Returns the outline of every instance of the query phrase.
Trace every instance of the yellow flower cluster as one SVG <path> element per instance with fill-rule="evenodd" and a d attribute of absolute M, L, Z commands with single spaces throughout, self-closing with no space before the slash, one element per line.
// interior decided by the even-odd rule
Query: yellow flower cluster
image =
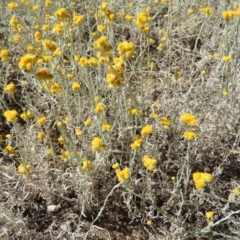
<path fill-rule="evenodd" d="M 113 11 L 109 9 L 108 8 L 109 5 L 108 2 L 102 2 L 102 3 L 98 8 L 98 10 L 96 16 L 98 18 L 105 18 L 106 16 L 107 22 L 107 23 L 111 23 L 115 18 L 115 15 Z"/>
<path fill-rule="evenodd" d="M 20 118 L 24 120 L 24 121 L 28 121 L 29 119 L 33 117 L 33 112 L 29 110 L 27 110 L 27 111 L 22 113 L 21 115 L 20 113 Z"/>
<path fill-rule="evenodd" d="M 144 155 L 143 159 L 143 163 L 146 168 L 150 171 L 153 171 L 155 169 L 157 162 L 157 160 L 149 157 L 148 155 Z"/>
<path fill-rule="evenodd" d="M 98 114 L 99 113 L 103 112 L 105 108 L 103 104 L 101 103 L 97 103 L 96 107 L 95 105 L 95 110 Z"/>
<path fill-rule="evenodd" d="M 95 137 L 92 141 L 92 151 L 100 151 L 105 149 L 106 147 L 106 146 L 103 142 L 101 138 L 97 137 Z"/>
<path fill-rule="evenodd" d="M 35 55 L 29 54 L 25 54 L 27 55 L 22 56 L 18 64 L 19 68 L 21 69 L 30 71 L 35 63 L 37 62 L 37 56 Z"/>
<path fill-rule="evenodd" d="M 184 138 L 189 141 L 193 140 L 197 135 L 197 132 L 195 131 L 185 131 L 184 134 Z"/>
<path fill-rule="evenodd" d="M 68 152 L 70 151 L 64 151 L 61 153 L 61 157 L 64 162 L 68 162 L 71 156 L 72 155 Z"/>
<path fill-rule="evenodd" d="M 8 8 L 11 10 L 14 10 L 18 8 L 18 4 L 14 2 L 12 2 L 8 4 Z"/>
<path fill-rule="evenodd" d="M 12 16 L 10 20 L 10 26 L 12 27 L 13 31 L 14 31 L 18 30 L 16 31 L 21 32 L 23 31 L 23 27 L 22 26 L 19 22 L 17 18 L 14 16 Z"/>
<path fill-rule="evenodd" d="M 48 51 L 54 52 L 57 48 L 57 47 L 56 43 L 50 40 L 46 39 L 42 41 L 44 42 L 42 43 L 45 50 Z"/>
<path fill-rule="evenodd" d="M 91 161 L 87 159 L 83 159 L 82 161 L 82 165 L 81 169 L 87 171 L 92 171 L 93 167 L 92 166 L 92 162 Z"/>
<path fill-rule="evenodd" d="M 189 113 L 185 113 L 181 115 L 180 118 L 180 122 L 181 122 L 189 126 L 195 126 L 197 125 L 197 121 L 196 118 L 191 114 Z"/>
<path fill-rule="evenodd" d="M 77 13 L 73 13 L 73 24 L 76 26 L 81 26 L 84 20 L 84 16 L 82 15 L 77 15 Z"/>
<path fill-rule="evenodd" d="M 137 17 L 136 26 L 143 32 L 148 32 L 149 30 L 149 25 L 152 21 L 152 20 L 151 16 L 150 18 L 147 12 L 140 12 L 138 16 Z"/>
<path fill-rule="evenodd" d="M 6 110 L 4 113 L 4 117 L 8 120 L 6 121 L 12 122 L 16 121 L 17 117 L 17 113 L 18 114 L 16 110 Z"/>
<path fill-rule="evenodd" d="M 168 130 L 171 125 L 171 120 L 166 117 L 164 117 L 160 119 L 159 122 L 163 127 L 164 129 Z"/>
<path fill-rule="evenodd" d="M 66 8 L 61 8 L 57 10 L 54 14 L 54 15 L 57 19 L 58 21 L 62 21 L 67 19 L 70 18 L 70 14 L 68 13 Z"/>
<path fill-rule="evenodd" d="M 194 172 L 192 176 L 193 178 L 193 180 L 195 184 L 196 189 L 201 190 L 199 189 L 203 189 L 206 185 L 206 184 L 211 182 L 212 180 L 212 174 L 201 172 Z"/>
<path fill-rule="evenodd" d="M 8 83 L 4 89 L 4 92 L 8 94 L 13 94 L 17 92 L 15 91 L 17 91 L 14 83 L 10 83 L 9 85 Z"/>
<path fill-rule="evenodd" d="M 8 144 L 5 148 L 4 146 L 4 151 L 8 154 L 10 155 L 15 153 L 15 151 L 13 147 L 9 145 Z"/>
<path fill-rule="evenodd" d="M 1 61 L 4 62 L 8 62 L 10 58 L 10 55 L 8 50 L 4 49 L 2 51 L 1 49 L 0 55 Z"/>
<path fill-rule="evenodd" d="M 36 76 L 38 79 L 45 80 L 51 80 L 53 79 L 53 75 L 46 70 L 48 69 L 42 68 L 38 70 L 36 74 Z"/>
<path fill-rule="evenodd" d="M 136 136 L 134 141 L 131 145 L 132 150 L 136 150 L 137 149 L 141 146 L 142 142 L 142 138 L 138 135 Z"/>
<path fill-rule="evenodd" d="M 210 7 L 202 7 L 200 10 L 203 15 L 207 15 L 212 14 L 210 15 L 214 14 L 214 12 L 212 8 Z"/>
<path fill-rule="evenodd" d="M 135 46 L 133 42 L 123 41 L 124 42 L 120 42 L 117 46 L 117 50 L 120 56 L 121 56 L 125 58 L 129 58 L 135 55 L 136 54 L 135 50 Z"/>
<path fill-rule="evenodd" d="M 117 57 L 113 59 L 114 64 L 108 66 L 108 72 L 106 76 L 106 79 L 109 87 L 115 86 L 113 87 L 118 87 L 122 85 L 124 81 L 124 76 L 123 78 L 124 72 L 124 59 L 120 57 L 118 59 Z"/>
<path fill-rule="evenodd" d="M 235 9 L 237 10 L 227 10 L 222 12 L 222 16 L 224 20 L 228 21 L 233 18 L 240 15 L 240 8 Z"/>
<path fill-rule="evenodd" d="M 116 163 L 111 166 L 113 167 L 111 168 L 116 169 L 115 172 L 117 176 L 119 182 L 121 182 L 130 178 L 130 169 L 127 167 L 126 167 L 122 170 L 120 170 L 119 165 L 119 163 Z"/>
<path fill-rule="evenodd" d="M 20 164 L 18 167 L 18 173 L 21 173 L 25 179 L 30 177 L 31 174 L 30 171 L 32 167 L 30 164 L 25 164 L 27 165 Z"/>
<path fill-rule="evenodd" d="M 143 127 L 141 131 L 141 135 L 143 136 L 147 136 L 151 134 L 153 130 L 152 131 L 152 126 L 151 125 L 147 125 Z"/>

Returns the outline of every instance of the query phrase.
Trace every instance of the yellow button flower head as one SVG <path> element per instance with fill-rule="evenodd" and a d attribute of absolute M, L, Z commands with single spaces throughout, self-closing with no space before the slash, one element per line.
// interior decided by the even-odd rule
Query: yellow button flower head
<path fill-rule="evenodd" d="M 151 125 L 147 125 L 143 127 L 141 131 L 141 135 L 143 136 L 147 136 L 152 133 L 153 129 L 152 131 L 152 126 Z"/>
<path fill-rule="evenodd" d="M 134 54 L 135 56 L 135 46 L 133 42 L 123 41 L 124 42 L 120 42 L 117 47 L 117 52 L 118 50 L 119 55 L 125 58 L 129 58 L 133 56 Z"/>
<path fill-rule="evenodd" d="M 121 182 L 125 180 L 129 179 L 130 175 L 130 169 L 126 167 L 127 168 L 122 169 L 124 170 L 116 169 L 116 170 L 115 172 L 118 178 L 118 181 Z"/>
<path fill-rule="evenodd" d="M 82 161 L 82 165 L 81 169 L 87 171 L 92 171 L 93 167 L 92 166 L 92 162 L 90 160 L 84 159 Z"/>
<path fill-rule="evenodd" d="M 62 92 L 62 88 L 60 84 L 58 83 L 55 83 L 51 84 L 49 89 L 52 94 L 55 95 L 60 95 Z"/>
<path fill-rule="evenodd" d="M 6 110 L 4 113 L 4 117 L 8 120 L 6 121 L 12 122 L 16 121 L 17 117 L 17 113 L 18 114 L 16 110 Z"/>
<path fill-rule="evenodd" d="M 27 55 L 22 56 L 18 64 L 19 68 L 21 69 L 30 71 L 35 63 L 37 62 L 37 56 L 35 55 L 29 54 L 25 54 Z"/>
<path fill-rule="evenodd" d="M 70 153 L 67 151 L 65 151 L 61 153 L 61 157 L 64 162 L 68 162 L 70 158 Z"/>
<path fill-rule="evenodd" d="M 137 109 L 133 108 L 132 108 L 128 110 L 128 114 L 135 115 L 135 116 L 139 116 L 139 113 Z"/>
<path fill-rule="evenodd" d="M 207 15 L 212 14 L 210 15 L 214 14 L 214 12 L 212 8 L 208 7 L 205 7 L 200 9 L 202 14 L 205 15 Z"/>
<path fill-rule="evenodd" d="M 81 26 L 84 20 L 84 16 L 82 15 L 77 15 L 77 13 L 73 13 L 73 24 L 76 26 Z"/>
<path fill-rule="evenodd" d="M 14 10 L 18 8 L 18 4 L 14 2 L 12 2 L 8 4 L 8 8 L 13 11 Z"/>
<path fill-rule="evenodd" d="M 106 146 L 103 142 L 101 138 L 97 137 L 95 137 L 92 141 L 92 150 L 95 151 L 100 151 L 105 149 L 106 147 Z"/>
<path fill-rule="evenodd" d="M 4 49 L 2 51 L 1 49 L 0 55 L 1 61 L 4 62 L 8 62 L 10 58 L 10 54 L 8 50 Z"/>
<path fill-rule="evenodd" d="M 72 85 L 72 90 L 75 91 L 79 91 L 81 87 L 81 85 L 77 82 L 73 82 Z"/>
<path fill-rule="evenodd" d="M 48 69 L 42 68 L 38 70 L 36 74 L 36 76 L 38 79 L 45 80 L 51 80 L 53 79 L 53 75 L 46 70 Z"/>
<path fill-rule="evenodd" d="M 206 212 L 206 216 L 208 220 L 209 219 L 213 217 L 214 213 L 213 211 L 210 211 Z"/>
<path fill-rule="evenodd" d="M 231 55 L 226 55 L 228 56 L 224 56 L 223 55 L 222 60 L 227 63 L 228 62 L 230 62 L 232 58 Z"/>
<path fill-rule="evenodd" d="M 70 18 L 70 14 L 68 13 L 66 8 L 61 8 L 57 10 L 54 14 L 54 15 L 57 19 L 58 21 L 62 21 L 67 19 Z"/>
<path fill-rule="evenodd" d="M 143 163 L 146 168 L 150 171 L 153 171 L 155 169 L 157 162 L 157 160 L 149 157 L 148 155 L 144 155 L 143 159 Z"/>
<path fill-rule="evenodd" d="M 107 39 L 107 37 L 105 36 L 103 36 L 101 37 L 95 41 L 94 41 L 93 45 L 95 49 L 101 52 L 107 52 L 111 50 L 113 48 L 108 44 Z"/>
<path fill-rule="evenodd" d="M 141 146 L 142 142 L 142 138 L 141 137 L 137 135 L 135 138 L 135 140 L 131 145 L 132 150 L 136 150 L 137 149 Z"/>
<path fill-rule="evenodd" d="M 54 52 L 57 48 L 57 47 L 56 43 L 50 40 L 46 39 L 43 41 L 43 46 L 46 51 L 49 51 Z"/>
<path fill-rule="evenodd" d="M 211 182 L 212 180 L 212 174 L 201 172 L 194 172 L 192 176 L 193 178 L 194 183 L 195 181 L 195 185 L 196 189 L 203 189 L 206 185 L 206 184 Z"/>
<path fill-rule="evenodd" d="M 4 150 L 5 152 L 10 155 L 10 154 L 14 154 L 15 152 L 14 148 L 12 146 L 8 145 L 4 148 Z"/>
<path fill-rule="evenodd" d="M 184 134 L 184 138 L 189 141 L 193 140 L 197 135 L 198 134 L 194 131 L 185 131 Z"/>
<path fill-rule="evenodd" d="M 112 165 L 113 170 L 114 169 L 118 169 L 119 167 L 119 163 L 116 163 Z"/>
<path fill-rule="evenodd" d="M 103 112 L 105 108 L 104 109 L 104 105 L 102 103 L 98 103 L 95 107 L 95 111 L 98 113 L 99 113 Z"/>
<path fill-rule="evenodd" d="M 106 123 L 107 124 L 102 124 L 102 130 L 107 132 L 111 130 L 112 128 L 112 126 L 111 125 Z"/>
<path fill-rule="evenodd" d="M 152 221 L 151 220 L 147 220 L 147 225 L 150 226 L 152 225 Z"/>
<path fill-rule="evenodd" d="M 164 117 L 160 119 L 159 122 L 163 127 L 164 129 L 168 130 L 171 125 L 171 120 L 166 117 Z"/>
<path fill-rule="evenodd" d="M 18 167 L 18 172 L 22 174 L 25 179 L 30 177 L 31 174 L 30 171 L 32 167 L 30 164 L 25 164 L 27 165 L 20 164 Z"/>
<path fill-rule="evenodd" d="M 43 116 L 39 117 L 39 120 L 38 118 L 37 122 L 39 125 L 43 125 L 46 121 L 46 117 L 42 115 Z"/>
<path fill-rule="evenodd" d="M 42 132 L 38 132 L 38 138 L 41 142 L 42 141 L 44 140 L 46 135 Z"/>
<path fill-rule="evenodd" d="M 80 128 L 77 128 L 75 131 L 76 136 L 81 136 L 83 133 Z"/>
<path fill-rule="evenodd" d="M 222 16 L 224 20 L 228 21 L 238 15 L 238 12 L 233 10 L 226 10 L 228 11 L 223 11 Z"/>
<path fill-rule="evenodd" d="M 191 114 L 189 113 L 185 113 L 181 115 L 180 118 L 180 122 L 181 122 L 189 126 L 195 126 L 197 125 L 197 121 L 196 118 Z"/>
<path fill-rule="evenodd" d="M 85 126 L 88 127 L 91 125 L 91 119 L 87 119 L 84 123 Z"/>
<path fill-rule="evenodd" d="M 4 92 L 8 94 L 13 94 L 17 92 L 15 91 L 17 91 L 14 83 L 11 83 L 5 86 L 7 87 L 4 88 Z"/>

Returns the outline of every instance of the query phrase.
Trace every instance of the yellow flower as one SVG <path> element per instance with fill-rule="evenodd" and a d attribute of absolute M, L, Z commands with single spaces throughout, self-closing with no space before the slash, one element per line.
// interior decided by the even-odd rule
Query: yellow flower
<path fill-rule="evenodd" d="M 189 141 L 193 140 L 197 135 L 198 134 L 194 131 L 185 131 L 184 134 L 184 138 Z"/>
<path fill-rule="evenodd" d="M 149 171 L 153 171 L 155 169 L 157 162 L 157 160 L 149 157 L 148 155 L 144 155 L 143 160 L 144 165 Z"/>
<path fill-rule="evenodd" d="M 113 127 L 109 124 L 102 124 L 102 130 L 105 131 L 110 131 L 112 128 Z"/>
<path fill-rule="evenodd" d="M 66 76 L 68 80 L 72 80 L 74 77 L 74 75 L 72 74 L 67 74 Z"/>
<path fill-rule="evenodd" d="M 103 150 L 107 147 L 106 146 L 103 142 L 101 138 L 97 137 L 95 137 L 92 141 L 92 151 L 98 151 Z"/>
<path fill-rule="evenodd" d="M 42 141 L 45 139 L 45 134 L 42 132 L 38 132 L 38 138 L 41 142 Z"/>
<path fill-rule="evenodd" d="M 188 9 L 187 13 L 190 15 L 194 13 L 194 10 L 192 9 Z"/>
<path fill-rule="evenodd" d="M 181 122 L 189 126 L 195 126 L 197 125 L 197 121 L 196 119 L 192 114 L 188 113 L 184 113 L 184 114 L 180 116 L 180 122 Z"/>
<path fill-rule="evenodd" d="M 13 38 L 14 43 L 18 43 L 20 41 L 21 37 L 18 35 L 14 35 Z"/>
<path fill-rule="evenodd" d="M 8 4 L 8 8 L 11 10 L 14 10 L 18 8 L 18 4 L 14 2 L 12 2 Z"/>
<path fill-rule="evenodd" d="M 127 168 L 122 169 L 124 170 L 117 169 L 115 172 L 118 178 L 118 181 L 121 182 L 125 180 L 129 179 L 130 175 L 130 169 L 126 167 Z"/>
<path fill-rule="evenodd" d="M 43 41 L 43 46 L 46 51 L 50 51 L 53 52 L 57 49 L 57 47 L 56 43 L 50 40 L 46 39 L 44 40 Z"/>
<path fill-rule="evenodd" d="M 81 129 L 77 128 L 75 131 L 75 133 L 77 136 L 81 136 L 82 134 L 82 133 Z"/>
<path fill-rule="evenodd" d="M 38 70 L 36 74 L 36 77 L 39 79 L 45 80 L 49 80 L 53 79 L 53 75 L 46 70 L 45 68 L 42 68 Z"/>
<path fill-rule="evenodd" d="M 19 68 L 25 70 L 31 70 L 33 66 L 36 62 L 37 60 L 37 56 L 35 55 L 29 54 L 25 54 L 27 55 L 22 56 L 19 62 L 18 63 Z"/>
<path fill-rule="evenodd" d="M 73 24 L 76 26 L 81 26 L 84 20 L 84 16 L 82 15 L 78 15 L 75 13 L 73 13 Z"/>
<path fill-rule="evenodd" d="M 212 180 L 212 174 L 201 172 L 194 172 L 192 176 L 193 178 L 194 183 L 195 181 L 195 185 L 196 189 L 203 189 L 208 182 L 209 184 Z"/>
<path fill-rule="evenodd" d="M 61 8 L 57 10 L 54 14 L 54 16 L 58 19 L 56 20 L 60 21 L 70 18 L 70 14 L 68 13 L 66 8 Z"/>
<path fill-rule="evenodd" d="M 214 213 L 213 211 L 210 211 L 206 212 L 206 216 L 208 220 L 209 219 L 213 217 Z"/>
<path fill-rule="evenodd" d="M 151 220 L 147 220 L 147 225 L 150 226 L 152 225 L 152 221 Z"/>
<path fill-rule="evenodd" d="M 39 117 L 39 120 L 38 118 L 37 122 L 39 125 L 43 125 L 46 121 L 46 117 L 42 115 L 43 116 Z"/>
<path fill-rule="evenodd" d="M 8 50 L 4 49 L 2 51 L 1 49 L 0 55 L 1 61 L 4 62 L 8 62 L 10 58 L 10 55 Z"/>
<path fill-rule="evenodd" d="M 79 83 L 77 82 L 73 82 L 72 85 L 72 90 L 75 91 L 79 91 L 81 87 Z"/>
<path fill-rule="evenodd" d="M 135 46 L 133 42 L 123 41 L 124 42 L 120 42 L 117 46 L 117 50 L 120 56 L 127 58 L 129 58 L 133 56 L 134 54 L 135 56 Z"/>
<path fill-rule="evenodd" d="M 64 143 L 64 139 L 62 135 L 60 135 L 58 139 L 58 142 L 62 144 Z"/>
<path fill-rule="evenodd" d="M 12 122 L 16 121 L 17 117 L 17 113 L 18 114 L 16 110 L 6 110 L 4 113 L 4 117 L 8 120 L 6 121 Z"/>
<path fill-rule="evenodd" d="M 223 56 L 222 59 L 224 62 L 228 62 L 231 61 L 232 58 L 231 55 L 226 55 L 228 56 Z"/>
<path fill-rule="evenodd" d="M 118 169 L 119 167 L 119 163 L 116 163 L 112 165 L 113 170 L 114 169 Z"/>
<path fill-rule="evenodd" d="M 128 110 L 128 114 L 135 115 L 135 116 L 139 116 L 139 113 L 137 109 L 133 108 Z"/>
<path fill-rule="evenodd" d="M 234 194 L 239 195 L 240 195 L 240 190 L 238 188 L 234 188 L 236 189 L 233 189 Z"/>
<path fill-rule="evenodd" d="M 30 177 L 31 174 L 30 171 L 32 167 L 30 164 L 25 164 L 27 165 L 20 164 L 18 167 L 18 172 L 22 174 L 25 179 Z"/>
<path fill-rule="evenodd" d="M 62 88 L 60 84 L 58 83 L 55 83 L 51 84 L 49 89 L 52 94 L 54 95 L 58 95 L 62 93 Z"/>
<path fill-rule="evenodd" d="M 209 7 L 204 7 L 206 8 L 202 8 L 200 9 L 202 14 L 205 15 L 212 14 L 210 15 L 214 14 L 214 13 L 213 9 Z"/>
<path fill-rule="evenodd" d="M 103 110 L 105 109 L 103 104 L 102 103 L 98 103 L 95 107 L 95 111 L 98 113 L 105 111 Z"/>
<path fill-rule="evenodd" d="M 141 146 L 142 142 L 142 138 L 141 137 L 137 135 L 135 138 L 134 143 L 131 144 L 132 151 L 133 150 L 135 150 Z"/>
<path fill-rule="evenodd" d="M 91 119 L 87 119 L 84 123 L 85 126 L 88 127 L 91 125 Z"/>
<path fill-rule="evenodd" d="M 14 83 L 11 83 L 7 85 L 6 86 L 4 89 L 4 92 L 8 94 L 12 94 L 16 93 L 16 88 Z"/>
<path fill-rule="evenodd" d="M 98 31 L 101 32 L 105 32 L 106 30 L 106 26 L 104 25 L 98 25 L 97 28 Z"/>
<path fill-rule="evenodd" d="M 227 11 L 223 11 L 222 16 L 224 20 L 228 21 L 236 16 L 237 16 L 237 11 L 231 10 L 225 10 Z"/>
<path fill-rule="evenodd" d="M 167 128 L 168 130 L 171 125 L 171 120 L 166 117 L 164 117 L 160 119 L 159 122 L 163 127 L 163 128 L 167 130 Z"/>
<path fill-rule="evenodd" d="M 225 90 L 222 92 L 222 93 L 224 97 L 227 97 L 229 94 L 229 92 Z"/>
<path fill-rule="evenodd" d="M 81 169 L 87 171 L 92 171 L 92 162 L 90 160 L 84 159 L 82 161 L 82 165 Z"/>
<path fill-rule="evenodd" d="M 15 151 L 13 147 L 9 145 L 8 144 L 5 148 L 4 146 L 4 151 L 8 154 L 10 155 L 15 153 Z"/>
<path fill-rule="evenodd" d="M 65 151 L 61 153 L 61 157 L 64 162 L 68 162 L 70 158 L 70 153 L 67 151 Z"/>
<path fill-rule="evenodd" d="M 152 126 L 151 125 L 147 125 L 143 127 L 141 131 L 141 135 L 143 136 L 147 136 L 152 133 L 153 129 L 152 131 Z"/>

